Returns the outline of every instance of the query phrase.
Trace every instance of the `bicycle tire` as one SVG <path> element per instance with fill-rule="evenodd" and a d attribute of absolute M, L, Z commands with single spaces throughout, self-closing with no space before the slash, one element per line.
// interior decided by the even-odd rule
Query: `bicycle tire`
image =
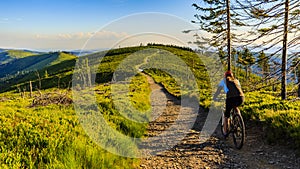
<path fill-rule="evenodd" d="M 221 128 L 221 133 L 224 137 L 225 133 L 224 135 L 224 129 L 223 131 L 224 127 L 223 129 L 224 121 L 224 113 L 222 113 L 222 116 L 220 120 Z"/>
<path fill-rule="evenodd" d="M 245 140 L 245 127 L 243 119 L 240 113 L 236 113 L 235 115 L 234 113 L 232 124 L 233 127 L 232 132 L 233 139 L 235 146 L 237 149 L 241 149 L 243 147 Z"/>

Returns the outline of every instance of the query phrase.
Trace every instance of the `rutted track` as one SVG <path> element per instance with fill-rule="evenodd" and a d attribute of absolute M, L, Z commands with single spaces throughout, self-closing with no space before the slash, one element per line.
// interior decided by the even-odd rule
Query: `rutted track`
<path fill-rule="evenodd" d="M 200 136 L 200 132 L 207 115 L 205 112 L 199 112 L 199 115 L 195 123 L 194 128 L 187 133 L 185 138 L 181 140 L 179 144 L 166 151 L 160 152 L 157 155 L 142 159 L 139 168 L 149 169 L 152 168 L 212 168 L 244 168 L 246 169 L 251 168 L 255 169 L 259 168 L 266 169 L 264 168 L 275 169 L 284 168 L 295 169 L 300 166 L 300 158 L 295 155 L 295 152 L 284 147 L 273 145 L 273 146 L 266 144 L 262 138 L 262 128 L 253 123 L 246 124 L 246 143 L 242 150 L 236 150 L 230 138 L 226 140 L 221 136 L 219 126 L 216 131 L 206 142 L 202 143 Z M 152 78 L 146 75 L 152 91 L 161 92 L 166 96 L 167 100 L 166 107 L 161 115 L 149 124 L 146 137 L 150 137 L 158 135 L 172 124 L 178 116 L 180 108 L 180 100 L 179 100 L 171 95 L 161 86 L 155 83 Z"/>

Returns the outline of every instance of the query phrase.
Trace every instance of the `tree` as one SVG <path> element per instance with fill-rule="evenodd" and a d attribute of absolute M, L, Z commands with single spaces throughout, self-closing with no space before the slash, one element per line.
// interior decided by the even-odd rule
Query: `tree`
<path fill-rule="evenodd" d="M 292 65 L 293 66 L 291 66 L 294 71 L 295 78 L 296 84 L 297 87 L 298 85 L 298 89 L 297 94 L 299 98 L 300 96 L 300 58 L 296 57 L 293 59 Z"/>
<path fill-rule="evenodd" d="M 226 52 L 225 53 L 223 49 L 221 46 L 218 50 L 218 55 L 223 65 L 227 56 L 225 55 L 227 55 Z"/>
<path fill-rule="evenodd" d="M 248 48 L 244 48 L 243 52 L 242 53 L 242 58 L 243 62 L 242 63 L 244 64 L 246 73 L 246 79 L 249 80 L 249 75 L 252 71 L 251 72 L 251 67 L 255 61 L 255 57 L 254 59 L 253 55 Z"/>
<path fill-rule="evenodd" d="M 243 55 L 241 51 L 237 51 L 237 67 L 238 67 L 237 71 L 238 69 L 237 73 L 239 76 L 242 67 L 245 65 L 243 58 Z"/>
<path fill-rule="evenodd" d="M 300 37 L 299 33 L 300 27 L 300 23 L 299 19 L 300 13 L 299 6 L 300 8 L 300 2 L 297 0 L 255 0 L 251 1 L 249 0 L 245 0 L 241 3 L 240 1 L 239 5 L 244 9 L 244 13 L 248 15 L 248 20 L 251 19 L 248 23 L 253 28 L 250 32 L 251 38 L 244 40 L 245 43 L 250 44 L 255 44 L 255 48 L 259 48 L 263 47 L 263 51 L 264 50 L 276 49 L 270 56 L 274 56 L 280 52 L 282 56 L 281 71 L 281 96 L 283 100 L 286 99 L 286 81 L 287 59 L 288 49 L 292 48 L 296 49 L 300 44 Z M 293 36 L 289 36 L 289 34 L 293 34 Z M 281 48 L 276 48 L 281 45 Z"/>
<path fill-rule="evenodd" d="M 234 48 L 232 48 L 231 53 L 231 63 L 233 66 L 233 72 L 236 72 L 237 70 L 237 50 Z"/>
<path fill-rule="evenodd" d="M 227 46 L 227 55 L 228 70 L 231 70 L 231 50 L 232 42 L 236 42 L 237 34 L 232 33 L 233 27 L 241 27 L 246 25 L 239 18 L 239 12 L 232 13 L 233 9 L 234 10 L 231 6 L 230 0 L 203 0 L 203 4 L 199 5 L 195 4 L 191 5 L 196 8 L 195 9 L 199 11 L 199 14 L 194 15 L 197 20 L 192 22 L 200 25 L 201 30 L 205 31 L 211 35 L 210 37 L 201 37 L 196 33 L 196 42 L 194 42 L 203 48 L 206 43 L 210 47 L 218 48 Z M 238 0 L 233 0 L 236 1 Z"/>
<path fill-rule="evenodd" d="M 264 52 L 265 51 L 261 51 L 258 56 L 258 61 L 257 59 L 258 66 L 259 66 L 261 70 L 261 74 L 263 78 L 266 78 L 267 74 L 270 72 L 270 68 L 269 59 Z"/>
<path fill-rule="evenodd" d="M 298 81 L 297 86 L 298 84 L 298 91 L 297 94 L 298 92 L 298 97 L 300 97 L 300 60 L 298 60 L 297 73 L 297 77 Z"/>

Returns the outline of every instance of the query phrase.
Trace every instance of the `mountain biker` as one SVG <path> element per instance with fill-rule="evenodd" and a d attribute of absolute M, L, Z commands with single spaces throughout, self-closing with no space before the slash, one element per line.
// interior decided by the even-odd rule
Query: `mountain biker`
<path fill-rule="evenodd" d="M 223 89 L 226 94 L 226 106 L 224 114 L 225 118 L 224 119 L 223 132 L 225 137 L 227 137 L 229 133 L 227 130 L 229 122 L 228 120 L 230 116 L 230 111 L 234 108 L 236 108 L 241 105 L 244 101 L 244 94 L 241 88 L 240 82 L 236 79 L 234 77 L 232 72 L 230 71 L 226 71 L 224 75 L 225 77 L 219 84 L 218 88 L 215 94 L 213 99 L 216 100 L 222 89 Z"/>

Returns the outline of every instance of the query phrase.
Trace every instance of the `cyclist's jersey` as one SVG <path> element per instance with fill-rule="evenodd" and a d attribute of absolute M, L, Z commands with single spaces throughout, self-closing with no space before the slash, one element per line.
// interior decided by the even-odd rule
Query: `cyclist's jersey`
<path fill-rule="evenodd" d="M 226 97 L 229 98 L 240 96 L 244 96 L 243 92 L 241 88 L 240 82 L 236 79 L 232 80 L 226 80 L 225 78 L 220 82 L 219 86 L 223 88 L 224 92 L 226 93 Z"/>

